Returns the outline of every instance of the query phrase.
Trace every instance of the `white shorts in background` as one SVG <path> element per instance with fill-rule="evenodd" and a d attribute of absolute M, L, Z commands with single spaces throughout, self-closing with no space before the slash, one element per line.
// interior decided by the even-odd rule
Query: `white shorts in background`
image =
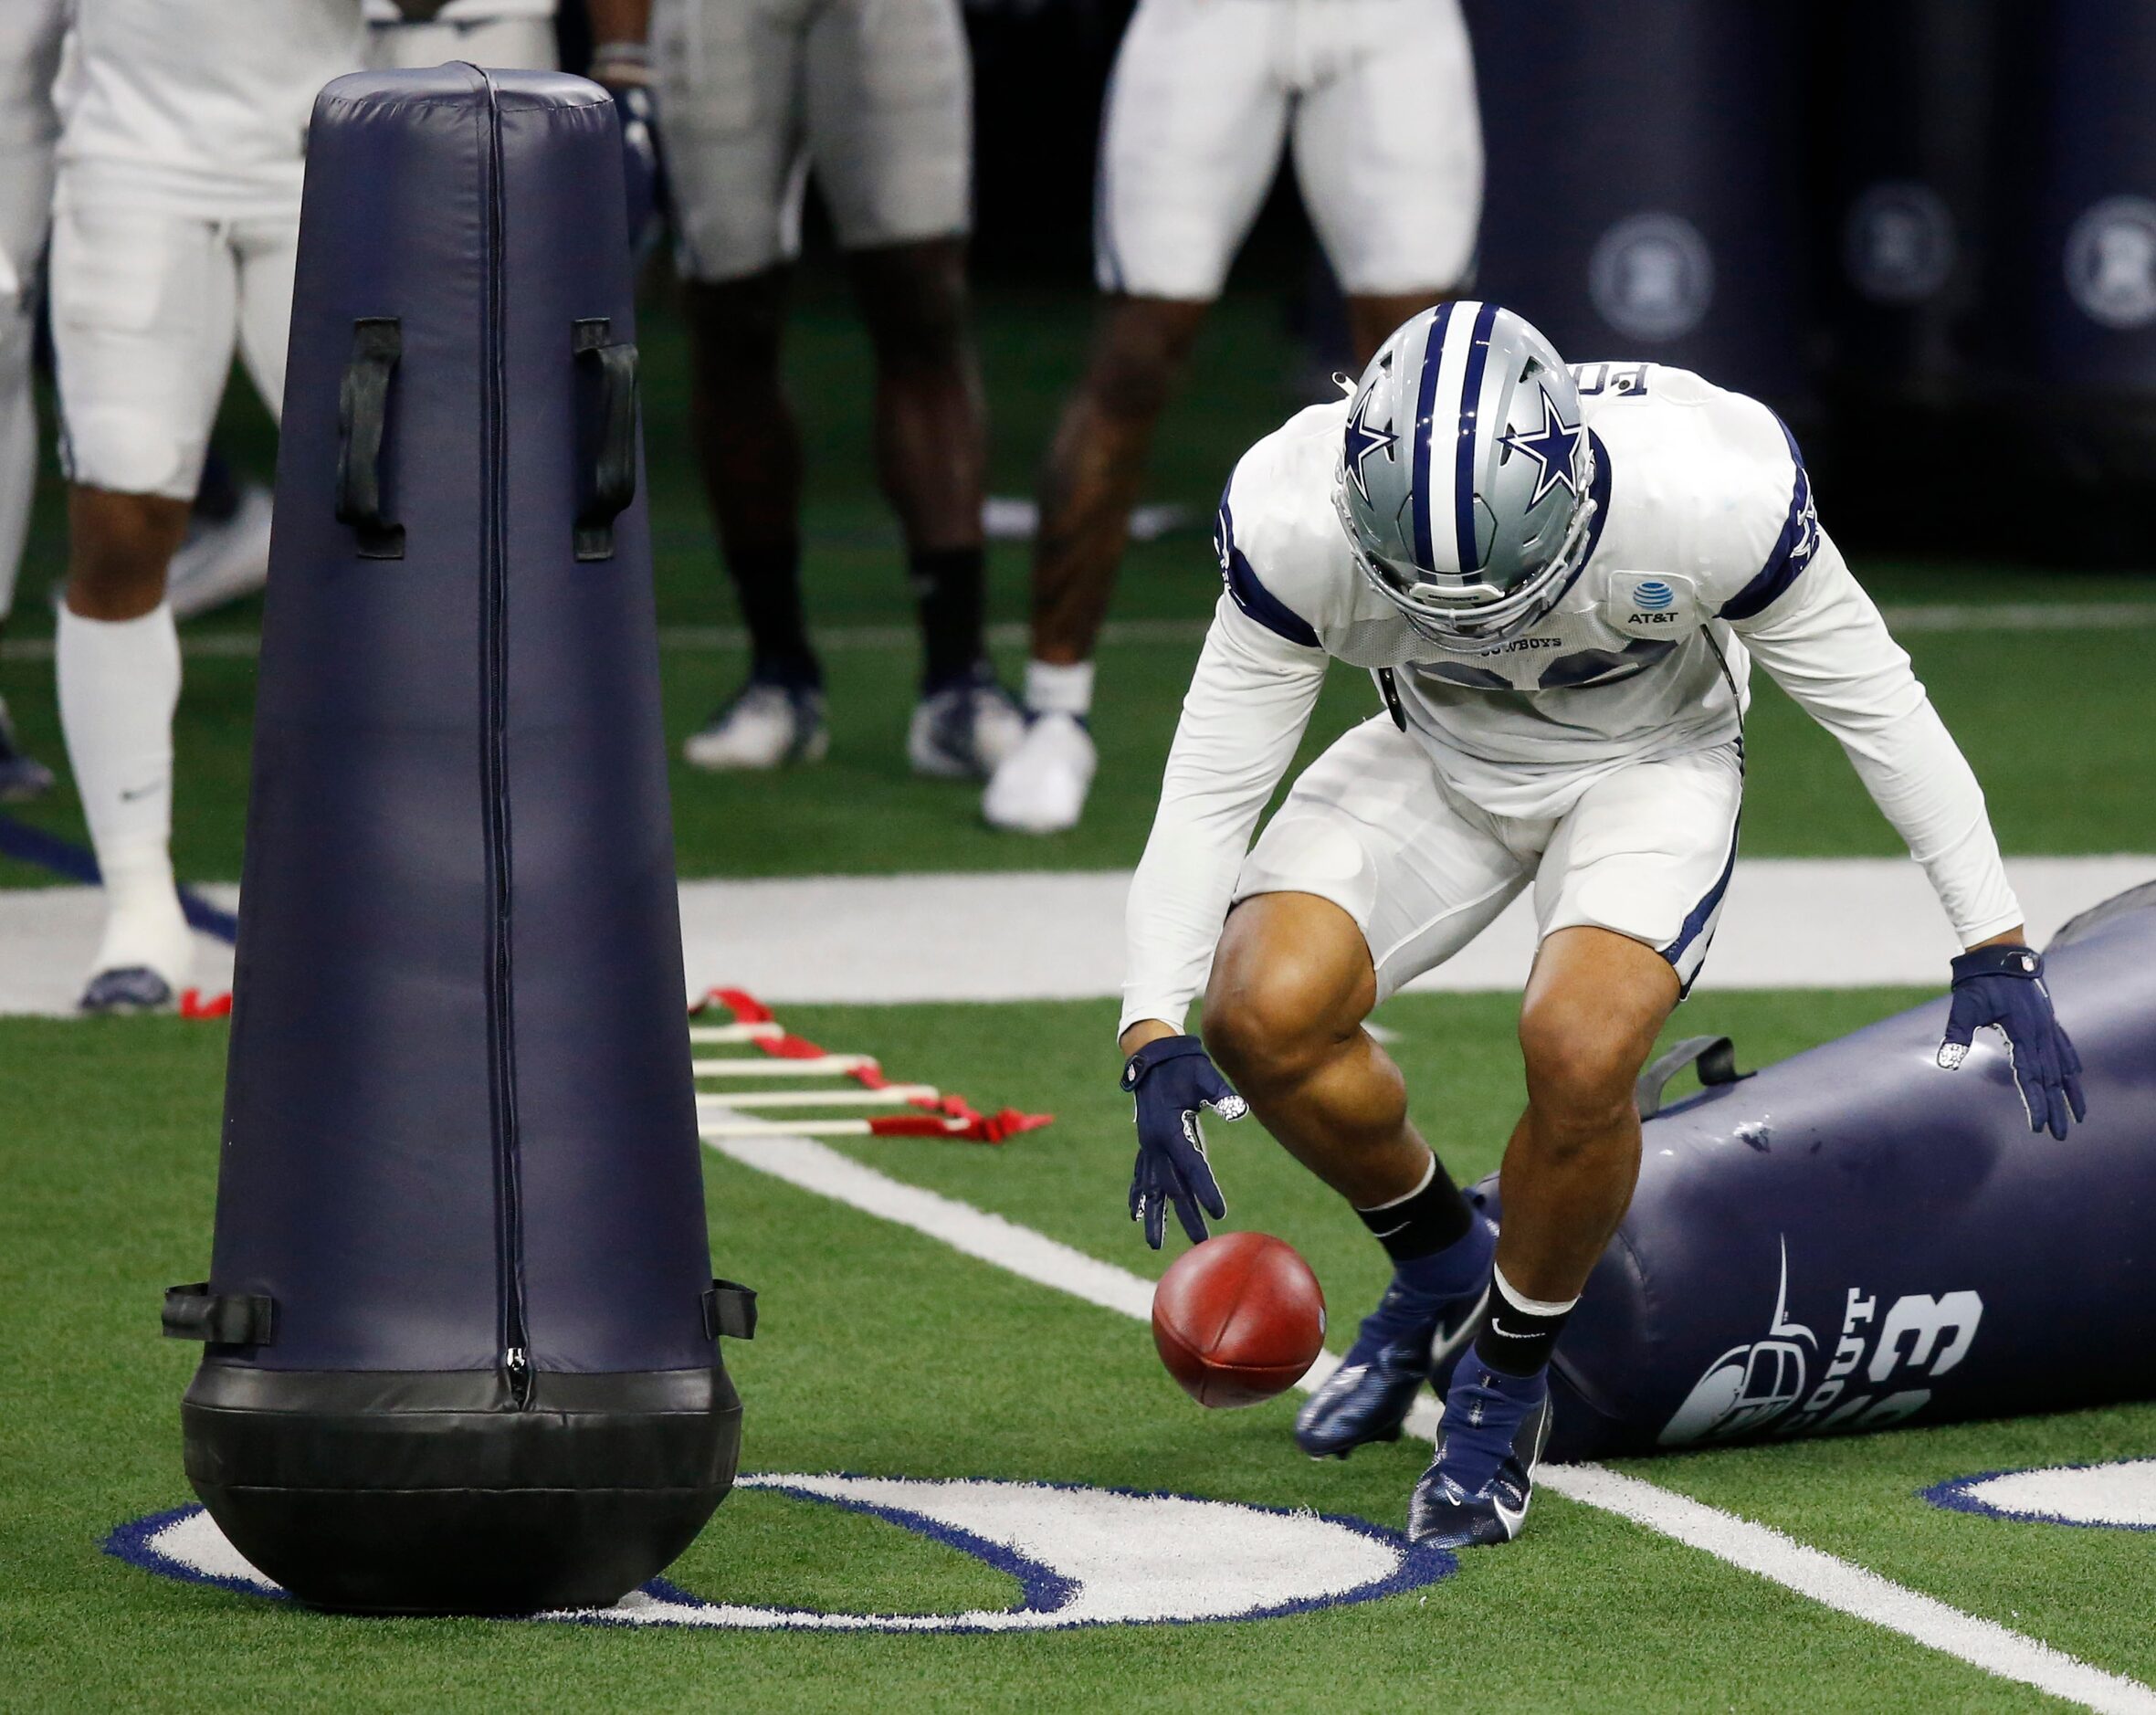
<path fill-rule="evenodd" d="M 216 221 L 110 198 L 69 196 L 69 174 L 63 168 L 55 206 L 50 264 L 51 317 L 62 427 L 62 461 L 70 481 L 117 492 L 193 500 L 210 432 L 237 349 L 273 418 L 281 410 L 299 214 Z"/>
<path fill-rule="evenodd" d="M 370 22 L 366 63 L 373 69 L 424 68 L 460 60 L 488 69 L 557 70 L 558 46 L 552 16 L 514 16 L 423 22 Z"/>
<path fill-rule="evenodd" d="M 1381 715 L 1344 734 L 1303 774 L 1244 863 L 1235 898 L 1285 891 L 1310 893 L 1336 903 L 1358 922 L 1371 951 L 1381 1001 L 1455 954 L 1492 921 L 1531 880 L 1539 938 L 1567 927 L 1595 926 L 1628 936 L 1661 952 L 1688 992 L 1706 957 L 1733 864 L 1743 774 L 1734 745 L 1620 768 L 1591 785 L 1563 816 L 1534 819 L 1494 816 L 1446 788 L 1428 756 Z"/>
<path fill-rule="evenodd" d="M 1470 45 L 1457 0 L 1141 0 L 1119 50 L 1104 108 L 1095 205 L 1096 278 L 1102 290 L 1173 300 L 1215 299 L 1273 180 L 1288 135 L 1305 207 L 1344 290 L 1352 296 L 1445 291 L 1466 282 L 1473 257 L 1482 195 L 1483 154 Z"/>
<path fill-rule="evenodd" d="M 971 226 L 971 66 L 957 0 L 656 0 L 650 31 L 682 273 L 699 281 L 719 281 L 753 275 L 798 255 L 805 181 L 812 169 L 843 247 L 862 249 L 962 235 Z"/>

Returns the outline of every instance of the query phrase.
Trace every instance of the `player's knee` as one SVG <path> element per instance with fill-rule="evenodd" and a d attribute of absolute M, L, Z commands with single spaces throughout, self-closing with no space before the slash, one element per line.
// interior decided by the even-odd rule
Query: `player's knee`
<path fill-rule="evenodd" d="M 875 278 L 874 288 L 864 293 L 865 316 L 879 361 L 890 369 L 942 369 L 962 361 L 966 351 L 969 305 L 962 261 L 955 252 L 947 258 L 931 247 L 908 247 L 921 253 L 908 256 L 903 265 L 887 266 Z"/>
<path fill-rule="evenodd" d="M 783 279 L 775 270 L 744 279 L 718 282 L 687 282 L 683 299 L 692 330 L 696 363 L 709 375 L 777 374 L 785 308 Z"/>
<path fill-rule="evenodd" d="M 1295 958 L 1228 958 L 1218 961 L 1204 1000 L 1204 1037 L 1209 1052 L 1231 1081 L 1246 1095 L 1297 1083 L 1337 1048 L 1343 1035 L 1326 984 Z"/>
<path fill-rule="evenodd" d="M 1593 1137 L 1621 1122 L 1632 1110 L 1634 1086 L 1642 1057 L 1633 1032 L 1614 1021 L 1590 1000 L 1566 995 L 1540 997 L 1522 1011 L 1520 1032 L 1530 1102 L 1550 1138 Z"/>

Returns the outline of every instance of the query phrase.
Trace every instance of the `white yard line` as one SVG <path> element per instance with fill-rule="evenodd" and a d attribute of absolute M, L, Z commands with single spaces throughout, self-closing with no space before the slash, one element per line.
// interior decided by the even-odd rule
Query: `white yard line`
<path fill-rule="evenodd" d="M 1835 1609 L 1994 1675 L 2109 1715 L 2156 1715 L 2156 1690 L 1795 1541 L 1782 1532 L 1598 1465 L 1544 1466 L 1539 1478 L 1551 1491 L 1634 1521 Z M 809 1139 L 761 1137 L 714 1141 L 710 1147 L 753 1169 L 930 1236 L 961 1252 L 1036 1283 L 1139 1320 L 1150 1320 L 1152 1283 L 1005 1218 L 946 1195 L 905 1184 Z M 1425 1400 L 1409 1418 L 1408 1428 L 1427 1439 L 1436 1425 L 1435 1403 Z M 1338 1359 L 1321 1360 L 1301 1384 L 1306 1391 L 1319 1385 Z"/>
<path fill-rule="evenodd" d="M 1122 919 L 1129 871 L 1021 871 L 687 881 L 679 890 L 686 980 L 691 994 L 717 985 L 744 988 L 769 1003 L 880 1004 L 1104 998 L 1120 994 L 1124 961 Z M 1699 990 L 1943 985 L 1955 943 L 1920 869 L 1905 858 L 1740 859 Z M 0 1015 L 68 1013 L 99 942 L 102 902 L 94 889 L 0 889 Z M 2077 911 L 2156 877 L 2156 855 L 2010 858 L 2006 867 L 2038 944 Z M 1415 991 L 1519 993 L 1536 945 L 1532 912 L 1523 896 L 1455 959 L 1409 985 Z M 199 936 L 195 984 L 211 989 L 230 986 L 231 952 Z M 1824 959 L 1818 947 L 1821 923 L 1856 924 Z M 237 889 L 213 885 L 202 891 L 230 910 Z"/>
<path fill-rule="evenodd" d="M 2035 631 L 2144 628 L 2156 626 L 2156 602 L 2073 601 L 2045 603 L 1930 603 L 1889 605 L 1882 610 L 1890 629 L 1906 632 Z M 919 629 L 907 624 L 825 626 L 815 632 L 818 648 L 832 653 L 916 648 Z M 1195 645 L 1203 639 L 1207 623 L 1204 618 L 1110 621 L 1100 639 L 1107 645 Z M 669 652 L 707 653 L 745 649 L 748 634 L 732 626 L 678 626 L 660 628 L 659 647 Z M 211 630 L 182 633 L 182 654 L 195 658 L 248 658 L 258 653 L 259 637 L 250 632 Z M 51 637 L 27 637 L 0 641 L 0 661 L 49 661 L 54 654 Z M 998 647 L 1019 647 L 1029 640 L 1026 626 L 1007 622 L 989 626 L 988 640 Z"/>

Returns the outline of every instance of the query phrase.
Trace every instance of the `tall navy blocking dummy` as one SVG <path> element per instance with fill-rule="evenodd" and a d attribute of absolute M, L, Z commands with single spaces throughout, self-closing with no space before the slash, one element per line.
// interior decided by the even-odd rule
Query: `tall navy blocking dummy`
<path fill-rule="evenodd" d="M 741 1413 L 714 1336 L 749 1331 L 749 1295 L 711 1281 L 684 1010 L 647 522 L 636 490 L 636 357 L 620 138 L 613 100 L 580 79 L 451 67 L 341 78 L 321 92 L 312 121 L 261 674 L 212 1278 L 167 1298 L 167 1331 L 209 1342 L 184 1408 L 188 1477 L 234 1545 L 303 1601 L 351 1610 L 489 1613 L 611 1602 L 660 1569 L 691 1540 L 732 1482 Z"/>
<path fill-rule="evenodd" d="M 1197 1238 L 1222 1205 L 1196 1130 L 1198 1107 L 1237 1108 L 1207 1049 L 1269 1131 L 1358 1210 L 1395 1264 L 1393 1286 L 1296 1430 L 1312 1456 L 1394 1436 L 1425 1381 L 1446 1391 L 1444 1428 L 1410 1512 L 1413 1534 L 1447 1547 L 1515 1537 L 1551 1421 L 1548 1369 L 1558 1335 L 1630 1200 L 1641 1158 L 1634 1079 L 1705 957 L 1735 858 L 1749 662 L 1754 658 L 1845 746 L 1867 787 L 1925 867 L 1961 945 L 1943 1079 L 1978 1027 L 1999 1025 L 2012 1042 L 2032 1125 L 2062 1137 L 2081 1110 L 2078 1060 L 2056 1020 L 1971 773 L 1870 602 L 1821 530 L 1797 447 L 1768 408 L 1673 367 L 1596 363 L 1569 370 L 1537 330 L 1498 305 L 1461 300 L 1417 315 L 1388 338 L 1348 399 L 1303 411 L 1243 457 L 1221 502 L 1217 543 L 1225 587 L 1178 728 L 1153 830 L 1131 892 L 1122 1044 L 1141 1142 L 1133 1205 L 1157 1245 L 1165 1204 Z M 1529 1100 L 1502 1161 L 1502 1234 L 1474 1215 L 1409 1121 L 1401 1074 L 1361 1026 L 1376 1004 L 1459 950 L 1530 884 L 1541 939 L 1520 1022 Z M 1385 706 L 1306 771 L 1252 850 L 1249 835 L 1301 737 L 1331 658 L 1372 669 Z M 1199 984 L 1206 984 L 1204 1046 L 1179 1032 Z M 1820 923 L 1821 958 L 1858 924 Z"/>

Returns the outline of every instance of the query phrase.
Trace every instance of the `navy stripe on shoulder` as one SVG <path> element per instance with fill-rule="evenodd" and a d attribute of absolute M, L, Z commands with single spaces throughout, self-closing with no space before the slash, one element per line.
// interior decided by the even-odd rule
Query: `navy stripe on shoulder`
<path fill-rule="evenodd" d="M 1720 619 L 1741 622 L 1758 616 L 1783 594 L 1810 563 L 1818 546 L 1818 523 L 1812 487 L 1800 448 L 1786 426 L 1776 417 L 1788 446 L 1794 469 L 1792 496 L 1783 530 L 1760 572 L 1719 610 Z"/>
<path fill-rule="evenodd" d="M 1307 647 L 1320 647 L 1316 630 L 1265 587 L 1246 555 L 1235 543 L 1231 511 L 1227 496 L 1224 489 L 1217 515 L 1215 542 L 1225 586 L 1238 607 L 1248 616 L 1287 640 Z"/>

